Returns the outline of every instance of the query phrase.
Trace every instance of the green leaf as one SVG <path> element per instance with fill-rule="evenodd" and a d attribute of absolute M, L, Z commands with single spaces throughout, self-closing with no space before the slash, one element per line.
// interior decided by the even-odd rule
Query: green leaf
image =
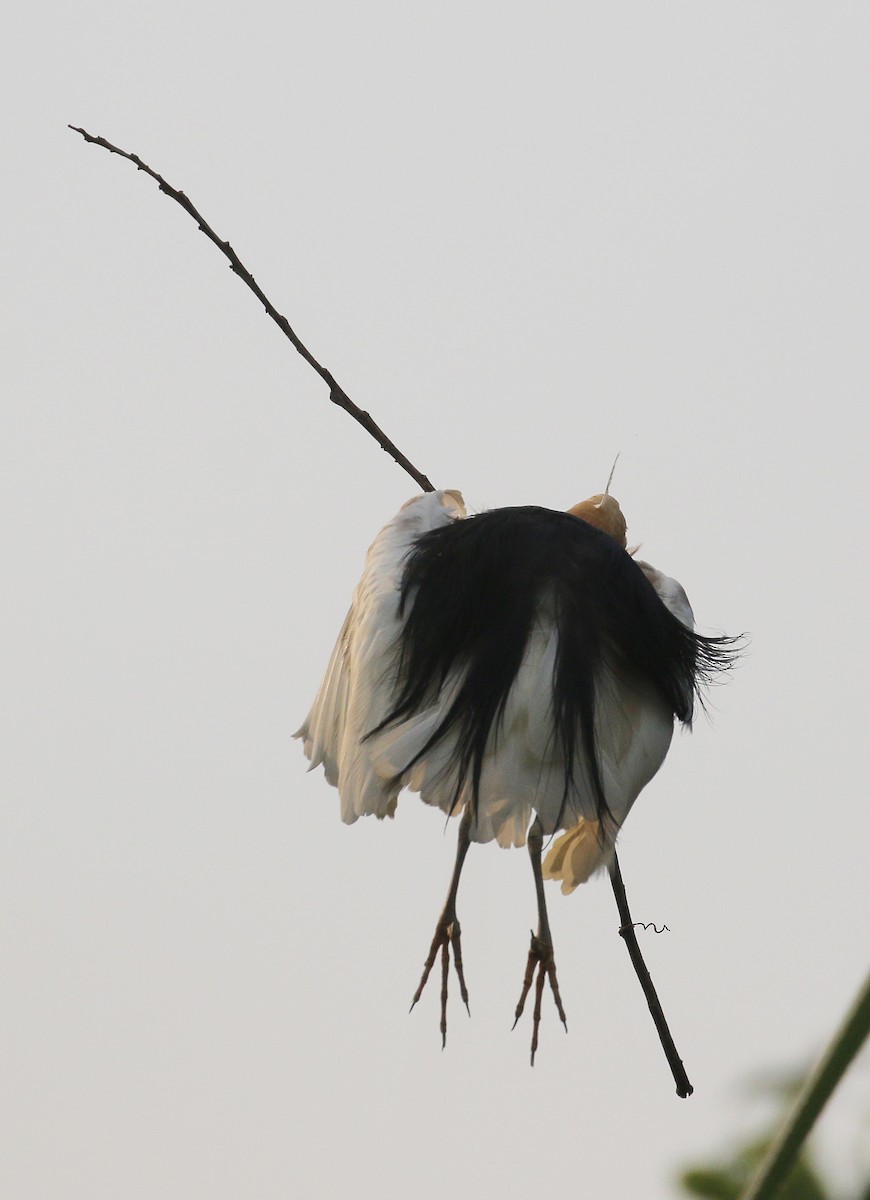
<path fill-rule="evenodd" d="M 738 1200 L 741 1185 L 728 1168 L 717 1169 L 703 1168 L 697 1168 L 686 1171 L 680 1178 L 680 1182 L 684 1189 L 691 1195 L 704 1198 L 704 1200 Z"/>

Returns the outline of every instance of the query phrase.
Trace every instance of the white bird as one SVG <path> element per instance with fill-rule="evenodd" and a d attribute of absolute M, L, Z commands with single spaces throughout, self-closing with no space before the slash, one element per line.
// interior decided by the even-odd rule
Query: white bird
<path fill-rule="evenodd" d="M 363 815 L 392 816 L 404 787 L 450 816 L 461 814 L 456 862 L 447 897 L 412 1005 L 418 1000 L 440 949 L 442 961 L 441 1034 L 444 1045 L 450 946 L 463 1000 L 468 1008 L 456 904 L 460 874 L 470 843 L 495 840 L 503 847 L 528 845 L 537 894 L 538 928 L 532 938 L 516 1020 L 537 972 L 531 1060 L 535 1059 L 545 978 L 550 984 L 560 1017 L 568 1029 L 558 987 L 543 879 L 561 880 L 563 893 L 572 891 L 612 858 L 617 834 L 637 796 L 663 764 L 676 720 L 690 725 L 697 687 L 732 660 L 731 640 L 693 634 L 693 613 L 681 585 L 626 552 L 626 524 L 617 501 L 607 494 L 595 496 L 564 513 L 536 507 L 498 509 L 468 518 L 460 492 L 445 489 L 410 499 L 376 537 L 312 709 L 298 733 L 311 766 L 323 765 L 327 781 L 338 788 L 342 820 L 351 824 Z M 542 864 L 543 840 L 564 830 Z"/>

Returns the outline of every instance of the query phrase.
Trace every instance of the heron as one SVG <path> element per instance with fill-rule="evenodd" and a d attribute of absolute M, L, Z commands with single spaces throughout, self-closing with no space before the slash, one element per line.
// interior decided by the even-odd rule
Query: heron
<path fill-rule="evenodd" d="M 563 512 L 535 506 L 501 508 L 468 515 L 461 492 L 446 488 L 411 498 L 376 537 L 310 712 L 298 733 L 312 770 L 322 764 L 327 781 L 338 789 L 342 821 L 353 824 L 360 816 L 393 817 L 403 788 L 459 821 L 456 857 L 450 884 L 411 1007 L 418 1003 L 439 953 L 441 957 L 441 1045 L 446 1043 L 450 956 L 464 1005 L 469 1007 L 457 905 L 460 878 L 470 845 L 495 841 L 503 848 L 528 846 L 538 909 L 513 1025 L 518 1022 L 533 984 L 531 1063 L 538 1047 L 543 991 L 548 984 L 566 1031 L 543 881 L 555 879 L 568 894 L 613 860 L 616 837 L 635 800 L 663 764 L 677 722 L 689 727 L 701 688 L 732 662 L 733 639 L 695 634 L 692 609 L 680 584 L 626 550 L 626 520 L 609 489 Z"/>

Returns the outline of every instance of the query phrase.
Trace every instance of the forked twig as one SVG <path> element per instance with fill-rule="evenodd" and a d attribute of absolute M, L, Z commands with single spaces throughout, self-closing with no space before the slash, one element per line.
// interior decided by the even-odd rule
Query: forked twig
<path fill-rule="evenodd" d="M 233 271 L 249 288 L 263 305 L 268 315 L 279 327 L 297 351 L 327 384 L 331 401 L 344 410 L 365 429 L 392 458 L 411 476 L 424 492 L 434 491 L 434 485 L 399 450 L 374 421 L 368 412 L 362 410 L 354 403 L 328 370 L 318 362 L 299 338 L 285 317 L 276 309 L 239 258 L 228 241 L 221 240 L 185 194 L 171 185 L 136 155 L 123 150 L 101 137 L 92 135 L 82 128 L 70 125 L 70 129 L 78 133 L 88 142 L 99 146 L 134 163 L 138 170 L 144 171 L 157 183 L 161 191 L 179 204 L 197 223 L 200 230 L 227 258 Z"/>

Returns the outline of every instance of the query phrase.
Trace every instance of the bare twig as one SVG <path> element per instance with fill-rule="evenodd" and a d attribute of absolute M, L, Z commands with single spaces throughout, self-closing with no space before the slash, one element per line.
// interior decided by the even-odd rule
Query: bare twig
<path fill-rule="evenodd" d="M 690 1096 L 694 1090 L 690 1082 L 671 1035 L 651 977 L 645 965 L 635 933 L 617 858 L 615 854 L 610 871 L 611 881 L 621 921 L 619 932 L 625 942 L 636 973 L 643 990 L 676 1086 L 677 1095 L 683 1098 Z"/>
<path fill-rule="evenodd" d="M 228 241 L 221 240 L 184 193 L 174 188 L 136 155 L 129 153 L 110 143 L 104 138 L 92 135 L 82 128 L 69 125 L 69 128 L 77 132 L 88 142 L 102 147 L 112 153 L 127 159 L 151 177 L 158 185 L 161 191 L 174 200 L 196 221 L 200 230 L 227 258 L 233 271 L 249 288 L 263 305 L 267 313 L 290 341 L 296 350 L 327 384 L 331 401 L 344 410 L 363 427 L 394 460 L 404 470 L 411 476 L 425 493 L 435 490 L 433 484 L 398 449 L 374 421 L 369 413 L 356 406 L 327 369 L 318 362 L 299 338 L 283 315 L 276 309 L 239 258 Z"/>

